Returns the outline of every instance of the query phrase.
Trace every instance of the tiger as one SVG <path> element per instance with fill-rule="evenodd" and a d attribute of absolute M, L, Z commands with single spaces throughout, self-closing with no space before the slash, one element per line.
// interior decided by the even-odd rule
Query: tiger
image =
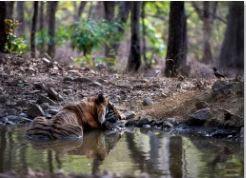
<path fill-rule="evenodd" d="M 30 139 L 42 139 L 46 140 L 67 139 L 78 139 L 83 137 L 83 131 L 94 129 L 98 129 L 103 128 L 103 125 L 107 118 L 111 119 L 110 118 L 114 117 L 118 120 L 124 119 L 122 115 L 109 100 L 107 96 L 106 98 L 101 92 L 96 96 L 89 97 L 77 103 L 71 104 L 64 107 L 55 115 L 50 119 L 41 116 L 35 117 L 30 126 L 26 132 L 26 136 Z"/>

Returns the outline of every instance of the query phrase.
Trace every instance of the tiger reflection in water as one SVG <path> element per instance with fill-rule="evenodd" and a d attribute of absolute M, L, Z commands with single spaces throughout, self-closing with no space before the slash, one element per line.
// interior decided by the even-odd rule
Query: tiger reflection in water
<path fill-rule="evenodd" d="M 98 130 L 94 130 L 84 134 L 83 140 L 72 140 L 62 141 L 60 140 L 44 142 L 29 141 L 35 149 L 50 150 L 56 154 L 56 160 L 58 159 L 59 164 L 62 164 L 61 159 L 64 154 L 73 155 L 84 155 L 88 158 L 93 160 L 92 165 L 92 173 L 94 174 L 98 172 L 100 166 L 109 153 L 114 147 L 120 139 L 121 135 L 120 133 L 116 133 L 112 135 L 106 135 L 104 131 Z"/>

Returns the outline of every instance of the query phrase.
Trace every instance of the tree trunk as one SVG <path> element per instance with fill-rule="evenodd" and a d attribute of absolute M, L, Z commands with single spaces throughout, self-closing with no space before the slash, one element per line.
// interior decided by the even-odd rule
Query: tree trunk
<path fill-rule="evenodd" d="M 141 2 L 139 1 L 137 2 L 132 2 L 131 17 L 131 45 L 129 58 L 128 60 L 127 71 L 132 72 L 137 72 L 141 65 L 141 61 L 140 42 L 140 16 Z"/>
<path fill-rule="evenodd" d="M 142 25 L 142 49 L 143 59 L 145 63 L 146 68 L 147 67 L 151 66 L 150 65 L 147 60 L 146 53 L 146 38 L 145 40 L 146 33 L 145 22 L 144 24 L 145 16 L 145 6 L 146 2 L 142 2 L 142 9 L 141 13 Z"/>
<path fill-rule="evenodd" d="M 9 19 L 13 19 L 13 11 L 15 2 L 13 1 L 8 1 L 10 2 L 6 2 L 7 6 L 7 7 L 6 11 L 7 10 L 6 14 L 6 18 Z"/>
<path fill-rule="evenodd" d="M 84 9 L 87 2 L 85 1 L 81 1 L 80 4 L 78 11 L 77 20 L 79 20 L 82 14 Z"/>
<path fill-rule="evenodd" d="M 45 36 L 44 38 L 44 2 L 42 1 L 40 2 L 40 6 L 39 21 L 39 31 L 41 31 L 41 41 L 42 41 L 40 45 L 40 54 L 43 55 L 44 51 L 44 46 L 45 48 L 44 44 L 45 46 L 44 40 Z"/>
<path fill-rule="evenodd" d="M 53 58 L 54 58 L 55 54 L 55 25 L 56 21 L 55 16 L 56 11 L 58 2 L 56 1 L 51 1 L 49 2 L 48 3 L 48 11 L 47 13 L 49 18 L 48 21 L 48 30 L 49 40 L 48 47 L 48 51 L 47 51 L 50 57 Z"/>
<path fill-rule="evenodd" d="M 113 18 L 114 19 L 115 3 L 116 2 L 110 1 L 105 1 L 103 2 L 104 8 L 105 19 L 109 22 L 112 22 Z M 110 50 L 112 47 L 107 44 L 105 46 L 105 56 L 108 57 L 113 58 L 114 56 L 113 51 Z"/>
<path fill-rule="evenodd" d="M 17 29 L 17 33 L 20 37 L 20 35 L 24 35 L 25 33 L 25 28 L 24 13 L 24 1 L 17 1 L 17 6 L 16 4 L 17 12 L 17 20 L 19 21 L 19 25 Z"/>
<path fill-rule="evenodd" d="M 203 57 L 202 61 L 207 64 L 212 60 L 212 55 L 210 43 L 210 39 L 212 31 L 211 25 L 212 25 L 210 10 L 211 2 L 208 1 L 204 1 L 203 4 L 203 36 Z"/>
<path fill-rule="evenodd" d="M 125 30 L 125 25 L 128 19 L 130 12 L 132 4 L 131 2 L 127 1 L 120 1 L 119 4 L 120 4 L 119 7 L 119 12 L 117 18 L 116 16 L 116 20 L 120 23 L 120 26 L 118 26 L 118 31 L 122 36 Z M 115 44 L 113 44 L 113 49 L 117 55 L 117 53 L 118 49 L 120 45 L 120 42 L 115 42 Z"/>
<path fill-rule="evenodd" d="M 229 8 L 228 21 L 226 30 L 219 57 L 219 65 L 223 67 L 234 68 L 243 69 L 244 67 L 244 6 L 243 2 L 231 2 Z"/>
<path fill-rule="evenodd" d="M 36 56 L 36 47 L 35 38 L 37 26 L 38 10 L 38 1 L 34 1 L 33 6 L 33 15 L 32 20 L 31 35 L 30 39 L 31 49 L 31 57 L 35 58 Z"/>
<path fill-rule="evenodd" d="M 6 28 L 5 26 L 4 19 L 6 19 L 6 2 L 2 1 L 0 3 L 0 28 L 1 26 L 0 31 L 0 51 L 3 52 L 5 51 L 5 47 L 7 36 L 5 29 Z"/>
<path fill-rule="evenodd" d="M 165 75 L 168 77 L 174 77 L 179 73 L 186 64 L 187 43 L 186 24 L 186 20 L 184 2 L 177 2 L 171 1 L 173 2 L 170 2 L 169 25 L 169 29 L 168 44 L 166 62 Z"/>

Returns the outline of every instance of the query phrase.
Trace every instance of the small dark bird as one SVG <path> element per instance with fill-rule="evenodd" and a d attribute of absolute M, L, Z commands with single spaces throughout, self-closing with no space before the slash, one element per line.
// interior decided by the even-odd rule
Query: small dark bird
<path fill-rule="evenodd" d="M 225 76 L 223 74 L 219 73 L 216 67 L 213 67 L 214 74 L 218 79 L 225 78 Z"/>

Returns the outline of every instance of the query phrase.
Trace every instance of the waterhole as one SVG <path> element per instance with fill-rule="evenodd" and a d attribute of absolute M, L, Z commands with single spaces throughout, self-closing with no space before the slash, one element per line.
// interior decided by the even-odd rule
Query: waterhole
<path fill-rule="evenodd" d="M 108 135 L 104 132 L 100 131 L 93 131 L 85 134 L 84 139 L 79 141 L 33 142 L 25 138 L 23 129 L 18 128 L 12 129 L 0 128 L 0 172 L 13 171 L 17 172 L 19 175 L 23 175 L 27 172 L 28 168 L 41 171 L 55 172 L 62 170 L 66 173 L 74 172 L 75 173 L 84 173 L 88 174 L 100 172 L 106 170 L 121 174 L 138 175 L 144 171 L 154 178 L 161 177 L 171 177 L 175 178 L 184 177 L 194 178 L 227 177 L 243 177 L 243 145 L 235 142 L 201 137 L 173 135 L 164 132 L 135 129 L 128 131 L 122 135 Z"/>

